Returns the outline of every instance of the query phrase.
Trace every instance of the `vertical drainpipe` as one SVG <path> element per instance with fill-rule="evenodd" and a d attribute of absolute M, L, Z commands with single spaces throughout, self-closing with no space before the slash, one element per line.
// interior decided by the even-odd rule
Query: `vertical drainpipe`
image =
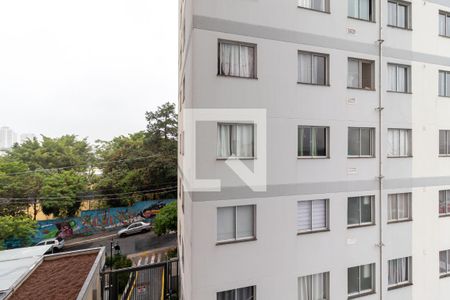
<path fill-rule="evenodd" d="M 383 203 L 382 191 L 383 187 L 382 183 L 383 179 L 382 158 L 382 114 L 383 110 L 382 93 L 382 53 L 383 37 L 382 14 L 383 9 L 382 6 L 382 1 L 378 1 L 379 5 L 378 18 L 378 86 L 378 108 L 377 106 L 378 114 L 378 185 L 379 203 L 378 207 L 379 231 L 379 239 L 378 243 L 379 251 L 379 288 L 380 290 L 379 295 L 380 295 L 379 299 L 382 300 L 383 298 L 383 246 L 384 248 L 383 239 L 383 223 L 382 219 Z"/>

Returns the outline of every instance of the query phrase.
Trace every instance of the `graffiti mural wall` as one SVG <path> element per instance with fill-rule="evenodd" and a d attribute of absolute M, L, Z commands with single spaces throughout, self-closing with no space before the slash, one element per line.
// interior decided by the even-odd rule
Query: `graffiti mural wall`
<path fill-rule="evenodd" d="M 159 210 L 167 204 L 176 200 L 170 199 L 168 200 L 152 200 L 137 202 L 133 206 L 82 211 L 79 217 L 63 219 L 58 219 L 43 221 L 38 221 L 38 230 L 33 240 L 35 242 L 54 237 L 69 238 L 77 236 L 85 236 L 94 234 L 98 232 L 114 230 L 136 221 L 144 220 L 150 223 L 159 212 Z"/>

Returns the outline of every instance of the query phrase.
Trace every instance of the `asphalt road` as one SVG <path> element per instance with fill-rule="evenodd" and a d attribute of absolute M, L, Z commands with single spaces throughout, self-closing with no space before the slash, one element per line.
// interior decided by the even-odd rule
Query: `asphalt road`
<path fill-rule="evenodd" d="M 129 236 L 122 238 L 116 237 L 103 239 L 92 241 L 87 241 L 86 243 L 74 245 L 66 245 L 62 251 L 70 251 L 96 247 L 105 247 L 108 256 L 110 252 L 110 245 L 112 240 L 114 244 L 118 242 L 121 249 L 121 254 L 127 255 L 151 250 L 166 247 L 176 247 L 176 233 L 166 235 L 159 237 L 152 232 L 147 233 L 142 233 Z M 89 240 L 88 236 L 86 239 Z"/>

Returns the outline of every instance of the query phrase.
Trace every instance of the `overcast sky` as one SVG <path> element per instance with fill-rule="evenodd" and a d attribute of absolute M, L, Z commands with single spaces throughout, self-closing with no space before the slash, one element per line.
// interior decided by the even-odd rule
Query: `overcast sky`
<path fill-rule="evenodd" d="M 114 136 L 134 132 L 145 128 L 145 111 L 150 110 L 167 101 L 177 102 L 177 0 L 14 0 L 0 2 L 0 126 L 9 126 L 19 133 L 29 132 L 48 135 L 53 137 L 68 133 L 73 133 L 90 139 L 109 139 Z"/>

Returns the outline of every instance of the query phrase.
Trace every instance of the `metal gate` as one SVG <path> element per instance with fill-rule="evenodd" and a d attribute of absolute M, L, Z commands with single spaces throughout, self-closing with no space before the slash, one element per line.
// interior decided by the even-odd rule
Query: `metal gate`
<path fill-rule="evenodd" d="M 107 270 L 102 273 L 102 300 L 178 300 L 179 283 L 178 258 L 163 262 L 115 270 Z"/>

